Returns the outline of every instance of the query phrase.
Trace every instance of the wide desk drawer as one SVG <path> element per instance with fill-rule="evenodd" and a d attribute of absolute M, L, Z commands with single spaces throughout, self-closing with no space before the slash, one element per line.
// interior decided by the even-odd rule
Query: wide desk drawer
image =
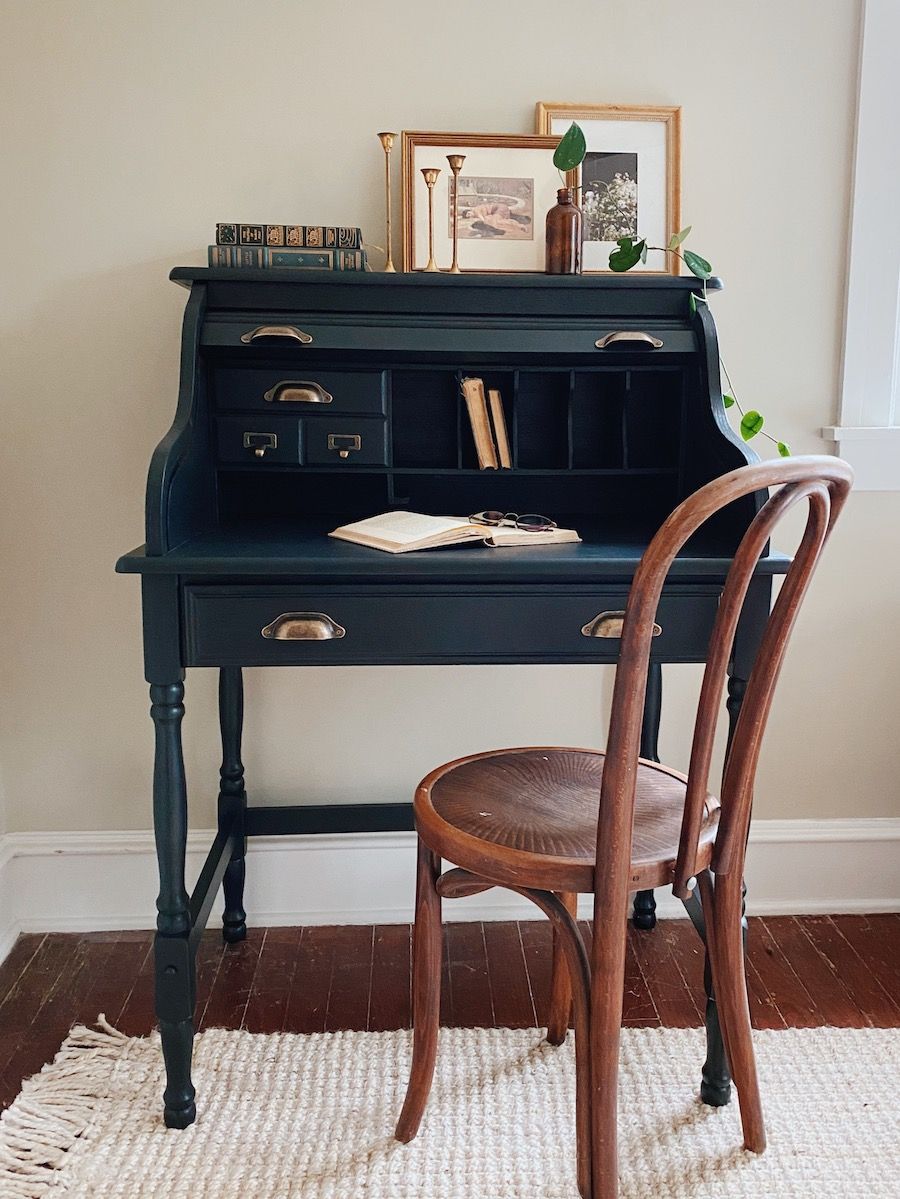
<path fill-rule="evenodd" d="M 361 371 L 343 371 L 321 370 L 314 366 L 292 364 L 266 369 L 240 366 L 218 367 L 213 372 L 215 400 L 218 408 L 226 410 L 250 410 L 297 414 L 327 414 L 347 412 L 377 415 L 386 411 L 384 372 L 379 370 Z"/>
<path fill-rule="evenodd" d="M 615 661 L 618 653 L 615 618 L 603 621 L 605 636 L 589 636 L 583 631 L 602 613 L 614 613 L 624 608 L 628 590 L 623 587 L 560 589 L 541 587 L 458 589 L 445 586 L 406 588 L 257 585 L 189 585 L 185 587 L 185 665 L 190 666 L 241 665 L 316 665 L 347 664 Z M 715 586 L 683 587 L 664 595 L 656 618 L 660 632 L 653 638 L 654 656 L 666 661 L 702 660 L 717 608 L 719 591 Z"/>

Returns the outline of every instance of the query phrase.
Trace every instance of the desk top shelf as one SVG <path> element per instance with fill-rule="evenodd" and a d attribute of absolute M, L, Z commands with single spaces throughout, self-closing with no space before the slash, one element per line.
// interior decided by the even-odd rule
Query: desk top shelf
<path fill-rule="evenodd" d="M 118 563 L 122 572 L 371 578 L 566 580 L 630 575 L 654 530 L 677 503 L 703 483 L 755 457 L 726 420 L 720 387 L 715 329 L 707 305 L 688 303 L 703 287 L 695 278 L 608 276 L 353 274 L 177 268 L 170 277 L 191 290 L 184 321 L 179 398 L 174 423 L 153 456 L 147 484 L 147 544 Z M 394 508 L 458 516 L 488 508 L 539 512 L 580 530 L 583 545 L 521 550 L 462 549 L 393 557 L 326 539 L 329 528 Z M 511 443 L 512 470 L 479 471 L 460 383 L 467 375 L 500 392 Z M 675 570 L 693 578 L 720 570 L 764 497 L 753 495 L 720 518 L 707 543 L 682 556 Z M 614 332 L 645 333 L 659 344 L 653 350 L 624 338 L 605 349 L 603 339 Z"/>

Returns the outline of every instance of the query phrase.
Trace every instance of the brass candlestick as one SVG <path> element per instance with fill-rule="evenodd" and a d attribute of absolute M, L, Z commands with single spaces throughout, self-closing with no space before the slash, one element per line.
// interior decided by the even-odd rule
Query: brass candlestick
<path fill-rule="evenodd" d="M 466 155 L 456 154 L 446 156 L 453 174 L 452 197 L 452 234 L 453 252 L 452 263 L 449 269 L 449 273 L 461 273 L 458 261 L 458 180 Z"/>
<path fill-rule="evenodd" d="M 392 260 L 391 191 L 390 158 L 394 140 L 397 135 L 392 132 L 380 132 L 378 136 L 381 142 L 385 156 L 385 192 L 386 214 L 386 249 L 387 257 L 384 272 L 395 272 L 395 267 Z"/>
<path fill-rule="evenodd" d="M 422 168 L 421 172 L 428 188 L 428 235 L 429 255 L 427 265 L 423 268 L 425 272 L 439 272 L 439 268 L 436 263 L 433 256 L 434 240 L 434 213 L 433 196 L 435 184 L 440 174 L 440 168 Z"/>

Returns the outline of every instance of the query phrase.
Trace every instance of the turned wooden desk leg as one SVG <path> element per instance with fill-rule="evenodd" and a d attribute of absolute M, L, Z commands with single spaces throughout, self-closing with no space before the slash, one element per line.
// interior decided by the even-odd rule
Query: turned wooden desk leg
<path fill-rule="evenodd" d="M 226 943 L 237 943 L 246 938 L 246 913 L 243 906 L 246 842 L 244 827 L 247 800 L 244 781 L 244 769 L 241 760 L 241 743 L 243 716 L 243 696 L 242 673 L 240 667 L 224 667 L 220 669 L 219 686 L 219 715 L 223 756 L 220 771 L 220 788 L 218 800 L 218 817 L 220 826 L 228 823 L 238 834 L 232 856 L 223 879 L 224 901 L 223 924 L 223 937 Z"/>
<path fill-rule="evenodd" d="M 166 1069 L 166 1085 L 164 1093 L 164 1120 L 169 1128 L 184 1128 L 196 1120 L 195 1091 L 191 1079 L 195 985 L 195 964 L 190 942 L 191 920 L 184 875 L 187 829 L 187 797 L 181 738 L 184 686 L 181 681 L 150 685 L 151 715 L 155 730 L 155 750 L 153 788 L 154 824 L 160 884 L 155 948 L 155 988 L 156 1008 Z"/>
<path fill-rule="evenodd" d="M 660 663 L 651 661 L 648 670 L 647 686 L 641 734 L 641 756 L 646 759 L 658 762 L 658 738 L 661 715 L 662 689 L 662 671 Z M 633 905 L 633 926 L 639 929 L 653 929 L 656 923 L 656 904 L 653 890 L 646 890 L 635 893 Z"/>

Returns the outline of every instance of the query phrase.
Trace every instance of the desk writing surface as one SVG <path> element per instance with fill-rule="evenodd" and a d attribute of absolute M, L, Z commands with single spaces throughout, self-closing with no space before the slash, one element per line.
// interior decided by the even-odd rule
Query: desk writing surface
<path fill-rule="evenodd" d="M 582 543 L 528 547 L 490 548 L 482 545 L 451 547 L 395 555 L 326 536 L 335 523 L 293 521 L 220 528 L 186 542 L 165 555 L 149 556 L 142 546 L 121 558 L 117 566 L 119 573 L 201 575 L 282 575 L 313 578 L 318 581 L 413 582 L 529 582 L 588 583 L 594 580 L 630 580 L 649 541 L 648 533 L 617 521 L 603 530 L 579 525 Z M 723 547 L 708 543 L 684 548 L 670 571 L 672 580 L 724 578 L 732 557 Z M 759 562 L 758 575 L 784 574 L 790 559 L 774 552 Z"/>

